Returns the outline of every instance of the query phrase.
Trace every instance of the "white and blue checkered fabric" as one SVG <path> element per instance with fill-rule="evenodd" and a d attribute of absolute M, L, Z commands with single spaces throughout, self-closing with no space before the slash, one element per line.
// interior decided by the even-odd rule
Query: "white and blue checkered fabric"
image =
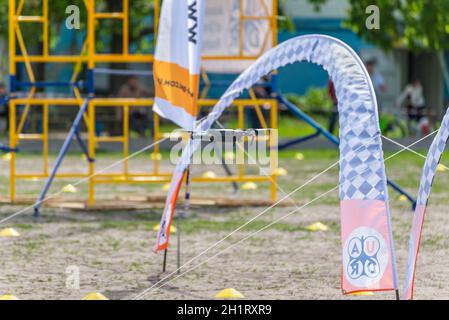
<path fill-rule="evenodd" d="M 433 141 L 428 153 L 425 163 L 422 175 L 418 193 L 417 204 L 426 206 L 429 198 L 432 185 L 435 175 L 438 166 L 442 155 L 446 147 L 447 142 L 449 137 L 449 108 L 444 117 L 440 128 L 436 136 Z"/>
<path fill-rule="evenodd" d="M 251 88 L 259 79 L 272 71 L 289 64 L 301 61 L 307 61 L 321 65 L 330 75 L 334 83 L 339 103 L 341 152 L 340 175 L 340 200 L 356 199 L 361 200 L 387 200 L 386 180 L 376 99 L 370 78 L 357 55 L 346 45 L 337 39 L 320 35 L 310 35 L 295 38 L 285 42 L 270 50 L 240 76 L 229 88 L 206 119 L 201 123 L 199 131 L 207 131 L 234 99 L 241 95 L 243 90 Z"/>
<path fill-rule="evenodd" d="M 235 80 L 209 114 L 196 125 L 196 132 L 204 132 L 208 131 L 225 110 L 245 89 L 249 89 L 264 76 L 279 68 L 296 62 L 305 61 L 321 65 L 329 74 L 334 84 L 339 103 L 340 127 L 340 200 L 377 200 L 388 201 L 387 184 L 384 164 L 376 98 L 370 78 L 359 57 L 349 46 L 337 39 L 322 35 L 307 35 L 291 39 L 268 51 Z M 164 214 L 163 219 L 171 219 L 171 211 L 167 209 L 169 201 L 190 161 L 192 156 L 199 146 L 199 142 L 195 141 L 186 146 L 180 161 L 175 169 Z M 168 227 L 169 223 L 161 224 Z"/>
<path fill-rule="evenodd" d="M 295 62 L 306 61 L 318 64 L 328 71 L 334 83 L 339 103 L 340 129 L 340 200 L 379 200 L 388 201 L 387 184 L 383 158 L 382 146 L 377 109 L 377 103 L 371 81 L 358 56 L 345 44 L 337 39 L 321 35 L 308 35 L 298 37 L 285 42 L 268 52 L 237 78 L 225 93 L 208 116 L 197 126 L 197 131 L 206 132 L 225 110 L 244 90 L 252 87 L 258 80 L 272 71 Z M 180 162 L 175 172 L 183 172 L 188 165 L 192 155 L 199 145 L 195 143 L 186 147 Z"/>

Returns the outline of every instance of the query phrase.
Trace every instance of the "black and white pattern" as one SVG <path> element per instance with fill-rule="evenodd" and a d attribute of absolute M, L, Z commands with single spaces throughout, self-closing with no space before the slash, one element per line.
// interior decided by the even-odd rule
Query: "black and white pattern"
<path fill-rule="evenodd" d="M 196 131 L 200 133 L 208 131 L 225 110 L 245 90 L 250 88 L 264 76 L 279 68 L 296 62 L 305 61 L 321 65 L 328 72 L 334 83 L 339 103 L 340 129 L 340 200 L 382 200 L 388 205 L 387 182 L 384 164 L 376 98 L 370 78 L 361 60 L 351 48 L 339 40 L 328 36 L 320 35 L 307 35 L 291 39 L 268 51 L 236 79 L 224 94 L 207 117 L 201 120 L 196 127 Z M 168 203 L 180 182 L 176 179 L 182 179 L 182 174 L 188 166 L 192 155 L 198 147 L 199 143 L 195 142 L 185 148 L 181 159 L 175 170 L 167 202 Z M 172 212 L 166 207 L 162 219 L 171 219 Z"/>
<path fill-rule="evenodd" d="M 449 109 L 448 109 L 442 123 L 438 133 L 433 141 L 428 153 L 421 178 L 420 185 L 418 193 L 417 204 L 425 206 L 427 204 L 430 194 L 433 181 L 442 155 L 446 147 L 447 142 L 449 137 Z"/>
<path fill-rule="evenodd" d="M 321 65 L 330 75 L 334 83 L 339 103 L 341 152 L 340 177 L 340 200 L 388 200 L 386 180 L 377 108 L 377 103 L 371 81 L 362 63 L 356 54 L 345 44 L 333 38 L 320 35 L 311 35 L 298 37 L 288 41 L 269 51 L 239 77 L 229 88 L 206 119 L 201 124 L 198 130 L 207 131 L 234 99 L 241 95 L 243 90 L 251 88 L 258 80 L 270 72 L 286 65 L 301 61 L 307 61 Z"/>

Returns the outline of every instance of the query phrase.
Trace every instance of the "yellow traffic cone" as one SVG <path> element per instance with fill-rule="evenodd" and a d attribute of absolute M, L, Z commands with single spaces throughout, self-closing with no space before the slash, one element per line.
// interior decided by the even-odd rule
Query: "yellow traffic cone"
<path fill-rule="evenodd" d="M 20 233 L 14 229 L 12 228 L 7 228 L 0 231 L 0 237 L 6 237 L 4 238 L 11 237 L 20 237 Z"/>
<path fill-rule="evenodd" d="M 0 300 L 5 301 L 7 301 L 20 300 L 20 299 L 13 295 L 9 294 L 6 294 L 2 296 L 1 295 Z"/>
<path fill-rule="evenodd" d="M 277 168 L 274 172 L 275 175 L 280 176 L 285 176 L 289 173 L 288 172 L 286 169 L 282 168 Z"/>
<path fill-rule="evenodd" d="M 321 231 L 328 231 L 329 229 L 329 227 L 324 224 L 320 222 L 316 222 L 306 227 L 306 230 L 314 232 Z"/>
<path fill-rule="evenodd" d="M 232 161 L 236 160 L 235 159 L 235 154 L 232 152 L 226 152 L 225 155 L 225 160 Z"/>
<path fill-rule="evenodd" d="M 102 294 L 100 293 L 90 293 L 86 295 L 82 300 L 110 300 Z"/>
<path fill-rule="evenodd" d="M 70 185 L 66 185 L 63 189 L 63 192 L 66 193 L 75 193 L 77 192 L 77 188 L 71 184 L 68 184 Z"/>
<path fill-rule="evenodd" d="M 218 176 L 212 171 L 209 171 L 205 172 L 202 176 L 203 178 L 212 179 L 216 178 Z"/>
<path fill-rule="evenodd" d="M 162 154 L 160 153 L 152 153 L 151 155 L 151 159 L 154 160 L 162 160 Z"/>
<path fill-rule="evenodd" d="M 218 292 L 215 296 L 215 298 L 222 299 L 240 299 L 244 298 L 244 295 L 238 291 L 233 288 L 228 288 Z"/>
<path fill-rule="evenodd" d="M 298 153 L 295 154 L 295 159 L 301 161 L 305 159 L 305 158 L 304 154 L 298 152 Z"/>
<path fill-rule="evenodd" d="M 12 158 L 12 153 L 7 153 L 3 155 L 2 158 L 4 161 L 10 161 Z"/>
<path fill-rule="evenodd" d="M 243 190 L 256 190 L 258 188 L 257 184 L 256 184 L 253 182 L 247 182 L 245 183 L 241 186 L 242 191 Z"/>
<path fill-rule="evenodd" d="M 175 226 L 171 225 L 170 229 L 170 233 L 175 233 L 177 232 L 177 228 Z M 153 227 L 153 231 L 157 231 L 157 233 L 160 229 L 160 224 L 158 224 Z"/>
<path fill-rule="evenodd" d="M 375 294 L 371 291 L 362 291 L 360 292 L 355 292 L 348 295 L 352 296 L 372 296 Z"/>

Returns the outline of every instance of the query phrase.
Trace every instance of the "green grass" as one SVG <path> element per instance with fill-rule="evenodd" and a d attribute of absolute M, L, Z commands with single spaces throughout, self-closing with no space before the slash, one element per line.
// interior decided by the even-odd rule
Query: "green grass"
<path fill-rule="evenodd" d="M 304 122 L 295 117 L 283 115 L 279 117 L 278 128 L 279 138 L 295 138 L 311 134 L 315 132 L 315 130 Z M 315 121 L 323 127 L 326 128 L 328 127 L 328 119 L 321 115 L 317 116 L 312 116 Z M 237 121 L 232 120 L 226 122 L 225 127 L 234 128 L 238 127 Z M 167 132 L 168 130 L 163 129 Z"/>
<path fill-rule="evenodd" d="M 339 152 L 336 148 L 327 150 L 295 150 L 283 151 L 279 153 L 280 165 L 289 171 L 289 175 L 285 177 L 279 177 L 278 182 L 286 192 L 290 192 L 339 160 Z M 387 176 L 415 196 L 418 188 L 424 162 L 423 159 L 409 152 L 406 151 L 386 161 Z M 248 219 L 248 212 L 241 210 L 230 210 L 232 214 L 216 212 L 214 219 L 198 217 L 193 217 L 182 222 L 183 232 L 190 233 L 203 231 L 232 231 Z M 133 214 L 131 218 L 112 220 L 105 216 L 101 218 L 99 229 L 115 229 L 127 231 L 140 230 L 151 232 L 153 227 L 159 222 L 160 215 L 158 210 L 158 214 Z M 325 175 L 323 180 L 319 179 L 311 183 L 292 196 L 298 204 L 303 204 L 317 197 L 336 186 L 338 182 L 338 166 Z M 431 199 L 431 203 L 447 203 L 446 199 L 447 185 L 449 181 L 449 171 L 444 172 L 438 172 L 433 186 Z M 334 205 L 337 214 L 339 201 L 338 190 L 318 200 L 311 205 Z M 304 231 L 303 226 L 280 223 L 273 227 L 277 230 L 289 232 Z M 392 203 L 400 207 L 405 207 L 410 204 L 398 201 L 399 195 L 391 189 L 388 189 Z M 244 229 L 252 231 L 259 229 L 266 225 L 266 222 L 256 221 Z M 82 232 L 95 232 L 98 228 L 93 228 L 87 223 L 81 223 L 80 228 Z M 34 228 L 33 224 L 16 224 L 17 229 L 26 230 Z M 146 192 L 160 191 L 159 185 L 145 187 Z M 112 159 L 120 159 L 121 153 L 103 153 Z M 197 194 L 204 188 L 204 184 L 197 184 L 192 192 Z M 296 160 L 294 156 L 300 151 L 306 158 L 302 161 Z M 443 154 L 442 163 L 449 165 L 449 153 Z M 218 185 L 211 186 L 212 192 L 219 192 Z M 395 152 L 385 152 L 384 158 L 390 157 Z M 267 190 L 267 186 L 261 184 L 259 190 Z M 243 196 L 255 194 L 250 192 L 242 192 Z M 427 150 L 417 150 L 426 156 Z M 116 192 L 112 186 L 109 192 Z M 80 195 L 86 193 L 80 188 Z M 29 244 L 30 249 L 33 249 L 33 244 Z M 28 155 L 32 158 L 39 155 Z M 163 151 L 164 156 L 169 153 Z M 229 186 L 223 186 L 228 190 Z M 279 198 L 283 196 L 280 192 Z M 219 219 L 224 221 L 213 220 Z"/>
<path fill-rule="evenodd" d="M 238 219 L 232 218 L 221 221 L 214 221 L 209 219 L 195 218 L 190 218 L 181 221 L 182 231 L 184 233 L 190 234 L 204 231 L 211 232 L 216 232 L 233 231 L 242 225 L 244 221 L 249 219 Z M 146 220 L 136 221 L 122 221 L 106 221 L 101 223 L 101 229 L 114 229 L 124 231 L 128 231 L 143 230 L 151 232 L 156 224 L 158 220 L 150 221 Z M 284 232 L 290 232 L 307 231 L 304 226 L 297 224 L 279 222 L 271 228 Z M 256 231 L 271 223 L 266 221 L 256 220 L 244 228 L 243 231 Z"/>

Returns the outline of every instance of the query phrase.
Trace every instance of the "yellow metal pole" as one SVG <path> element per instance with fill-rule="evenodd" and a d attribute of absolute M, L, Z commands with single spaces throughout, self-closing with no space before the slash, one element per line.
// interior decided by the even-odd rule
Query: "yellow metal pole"
<path fill-rule="evenodd" d="M 272 29 L 272 43 L 273 47 L 276 47 L 278 43 L 277 34 L 278 36 L 277 16 L 278 18 L 278 0 L 273 0 L 272 7 L 273 12 L 272 13 L 271 27 Z"/>
<path fill-rule="evenodd" d="M 95 0 L 89 0 L 88 3 L 87 11 L 88 17 L 88 66 L 89 70 L 93 70 L 95 67 L 95 58 L 94 60 L 95 52 Z"/>
<path fill-rule="evenodd" d="M 95 129 L 95 106 L 94 101 L 90 101 L 88 107 L 88 113 L 89 117 L 88 136 L 89 137 L 88 141 L 89 157 L 94 160 L 96 156 L 95 153 L 96 143 L 95 138 L 96 134 Z M 93 176 L 95 173 L 95 162 L 89 162 L 89 175 L 88 204 L 92 206 L 95 202 L 95 180 Z"/>
<path fill-rule="evenodd" d="M 123 146 L 124 170 L 124 174 L 126 178 L 128 178 L 129 170 L 129 163 L 128 159 L 129 155 L 129 105 L 125 104 L 123 107 Z"/>
<path fill-rule="evenodd" d="M 49 24 L 48 5 L 48 0 L 42 0 L 43 2 L 43 53 L 44 57 L 48 57 L 49 53 Z"/>
<path fill-rule="evenodd" d="M 81 71 L 83 63 L 81 59 L 75 64 L 73 73 L 71 78 L 71 82 L 75 82 L 78 76 Z M 79 100 L 80 101 L 79 106 L 81 109 L 83 99 L 79 90 L 77 87 L 73 87 L 73 91 L 75 98 Z M 85 41 L 82 48 L 80 55 L 80 58 L 84 55 L 87 50 L 88 45 L 88 41 Z M 89 122 L 88 115 L 84 113 L 83 118 L 87 128 L 89 126 Z"/>
<path fill-rule="evenodd" d="M 157 40 L 158 36 L 158 32 L 160 16 L 160 0 L 154 0 L 154 46 L 156 47 Z"/>
<path fill-rule="evenodd" d="M 17 142 L 16 135 L 16 105 L 14 100 L 12 100 L 9 107 L 10 109 L 9 115 L 10 119 L 9 118 L 10 124 L 9 122 L 10 146 L 12 149 L 16 148 L 16 140 Z M 15 166 L 16 160 L 16 153 L 12 152 L 11 156 L 10 165 L 10 201 L 14 203 L 15 197 L 15 186 L 16 170 Z M 16 0 L 12 0 L 13 2 Z"/>
<path fill-rule="evenodd" d="M 126 55 L 130 54 L 129 53 L 129 0 L 123 0 L 123 53 Z"/>
<path fill-rule="evenodd" d="M 10 76 L 15 76 L 16 74 L 16 47 L 15 26 L 16 22 L 15 17 L 15 6 L 16 0 L 9 0 L 9 55 L 9 70 Z"/>
<path fill-rule="evenodd" d="M 23 10 L 24 2 L 24 0 L 20 0 L 16 10 L 16 16 L 20 16 Z"/>
<path fill-rule="evenodd" d="M 26 47 L 23 36 L 21 32 L 19 24 L 16 24 L 15 27 L 18 43 L 20 48 L 22 52 L 22 54 L 25 60 L 25 65 L 29 79 L 31 82 L 35 82 L 34 72 L 33 71 L 31 63 L 28 57 L 28 53 Z"/>
<path fill-rule="evenodd" d="M 49 107 L 47 102 L 43 106 L 43 147 L 44 167 L 44 175 L 47 177 L 49 173 L 48 166 L 49 149 L 48 147 L 49 143 L 48 139 L 49 123 Z"/>
<path fill-rule="evenodd" d="M 27 97 L 28 102 L 27 102 L 23 111 L 19 119 L 19 123 L 17 127 L 17 134 L 18 136 L 22 133 L 25 122 L 31 107 L 31 100 L 34 96 L 36 89 L 34 86 L 33 88 L 31 88 L 28 98 Z"/>
<path fill-rule="evenodd" d="M 268 127 L 266 122 L 262 111 L 260 105 L 257 101 L 258 100 L 255 94 L 253 89 L 249 89 L 249 94 L 251 98 L 254 102 L 254 108 L 256 112 L 259 121 L 260 121 L 262 128 L 267 129 Z"/>

